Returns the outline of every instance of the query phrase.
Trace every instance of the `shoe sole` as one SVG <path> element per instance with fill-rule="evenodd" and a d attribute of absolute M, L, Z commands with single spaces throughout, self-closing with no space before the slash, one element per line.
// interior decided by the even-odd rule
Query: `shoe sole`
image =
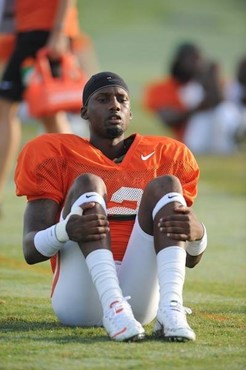
<path fill-rule="evenodd" d="M 173 336 L 165 336 L 163 332 L 163 329 L 159 330 L 156 331 L 152 333 L 156 338 L 161 339 L 165 341 L 172 342 L 180 342 L 195 341 L 195 338 L 191 338 L 185 337 L 179 335 Z"/>
<path fill-rule="evenodd" d="M 143 340 L 145 337 L 145 333 L 141 333 L 136 335 L 135 335 L 129 338 L 122 340 L 122 342 L 137 342 Z"/>
<path fill-rule="evenodd" d="M 183 342 L 194 341 L 194 339 L 185 337 L 177 336 L 163 336 L 163 340 L 165 341 L 172 342 Z"/>

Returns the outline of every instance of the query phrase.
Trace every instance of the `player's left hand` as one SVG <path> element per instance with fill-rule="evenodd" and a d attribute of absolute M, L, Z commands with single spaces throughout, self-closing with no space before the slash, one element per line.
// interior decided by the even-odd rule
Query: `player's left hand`
<path fill-rule="evenodd" d="M 190 241 L 199 240 L 202 238 L 204 230 L 202 225 L 191 208 L 180 205 L 175 207 L 173 214 L 165 217 L 162 217 L 159 221 L 158 226 L 161 232 L 164 233 L 171 239 L 183 241 Z"/>

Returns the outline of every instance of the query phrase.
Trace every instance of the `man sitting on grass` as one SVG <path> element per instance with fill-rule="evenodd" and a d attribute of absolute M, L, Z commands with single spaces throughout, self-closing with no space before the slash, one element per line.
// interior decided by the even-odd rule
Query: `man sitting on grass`
<path fill-rule="evenodd" d="M 63 324 L 71 326 L 103 326 L 111 338 L 118 341 L 137 340 L 144 338 L 144 325 L 156 318 L 155 330 L 166 340 L 178 341 L 195 340 L 195 333 L 187 323 L 182 294 L 186 267 L 193 267 L 199 262 L 207 244 L 206 230 L 190 207 L 196 197 L 199 168 L 192 154 L 184 144 L 166 137 L 154 137 L 137 134 L 124 137 L 132 117 L 128 87 L 121 77 L 111 72 L 102 72 L 91 77 L 84 88 L 81 117 L 89 122 L 90 139 L 86 140 L 71 134 L 46 134 L 34 139 L 26 144 L 19 157 L 15 176 L 17 195 L 25 195 L 28 199 L 24 217 L 23 251 L 27 263 L 34 264 L 50 259 L 55 269 L 52 290 L 52 304 L 55 314 Z"/>

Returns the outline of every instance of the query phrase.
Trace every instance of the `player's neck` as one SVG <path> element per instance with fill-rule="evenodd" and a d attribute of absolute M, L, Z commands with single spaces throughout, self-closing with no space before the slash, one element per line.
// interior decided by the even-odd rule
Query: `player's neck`
<path fill-rule="evenodd" d="M 112 160 L 119 157 L 124 154 L 125 154 L 126 150 L 126 144 L 125 146 L 124 136 L 121 136 L 123 137 L 113 139 L 113 140 L 108 139 L 96 138 L 94 137 L 90 139 L 91 144 L 100 150 L 107 157 Z"/>

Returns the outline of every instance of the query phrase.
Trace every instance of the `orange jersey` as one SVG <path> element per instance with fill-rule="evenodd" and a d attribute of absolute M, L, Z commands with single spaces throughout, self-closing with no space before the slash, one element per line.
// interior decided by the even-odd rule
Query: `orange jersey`
<path fill-rule="evenodd" d="M 54 23 L 56 13 L 59 0 L 41 0 L 37 1 L 33 0 L 16 0 L 16 28 L 18 32 L 25 32 L 37 30 L 44 30 L 48 31 L 52 30 Z M 79 27 L 77 14 L 77 10 L 75 6 L 70 6 L 68 10 L 65 18 L 64 27 L 64 33 L 73 38 L 79 34 Z"/>
<path fill-rule="evenodd" d="M 180 111 L 185 111 L 186 109 L 180 98 L 179 94 L 179 90 L 182 85 L 173 78 L 169 77 L 158 82 L 150 84 L 146 87 L 144 92 L 143 103 L 144 107 L 151 111 L 156 112 L 166 108 L 172 108 L 176 109 Z M 180 127 L 174 127 L 173 129 L 176 135 L 177 139 L 182 141 L 183 137 L 184 129 L 183 125 Z"/>
<path fill-rule="evenodd" d="M 108 158 L 88 141 L 72 134 L 45 134 L 31 141 L 25 145 L 19 156 L 15 173 L 16 191 L 18 196 L 25 195 L 29 201 L 45 198 L 52 199 L 62 206 L 68 191 L 76 177 L 84 173 L 92 173 L 101 177 L 105 182 L 107 189 L 107 208 L 110 219 L 110 224 L 112 244 L 112 249 L 115 260 L 122 260 L 133 225 L 133 220 L 122 221 L 115 216 L 130 215 L 136 215 L 145 186 L 154 178 L 161 175 L 172 174 L 178 177 L 183 187 L 183 193 L 188 205 L 191 206 L 197 194 L 197 184 L 199 176 L 199 168 L 192 154 L 184 144 L 166 137 L 152 137 L 135 134 L 133 142 L 121 163 L 117 164 Z"/>

